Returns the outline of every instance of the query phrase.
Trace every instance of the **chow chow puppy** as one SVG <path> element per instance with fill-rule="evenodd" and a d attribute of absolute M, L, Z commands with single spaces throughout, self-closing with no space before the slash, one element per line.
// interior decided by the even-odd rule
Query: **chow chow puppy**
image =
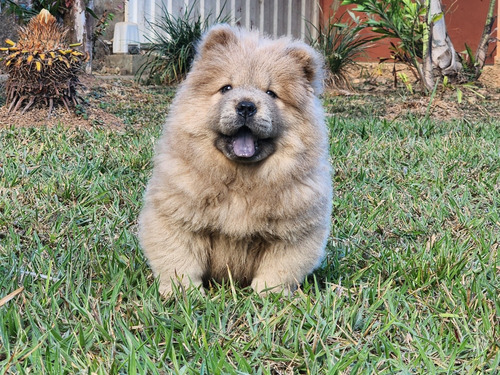
<path fill-rule="evenodd" d="M 155 276 L 159 276 L 160 290 L 165 295 L 171 291 L 173 283 L 198 286 L 231 279 L 243 287 L 248 286 L 259 292 L 278 291 L 291 292 L 318 266 L 323 256 L 330 225 L 332 191 L 326 128 L 321 104 L 317 97 L 322 87 L 322 59 L 316 51 L 304 43 L 284 38 L 274 40 L 227 25 L 219 25 L 210 29 L 199 43 L 191 71 L 177 92 L 157 146 L 152 177 L 146 189 L 144 206 L 139 219 L 139 240 Z"/>

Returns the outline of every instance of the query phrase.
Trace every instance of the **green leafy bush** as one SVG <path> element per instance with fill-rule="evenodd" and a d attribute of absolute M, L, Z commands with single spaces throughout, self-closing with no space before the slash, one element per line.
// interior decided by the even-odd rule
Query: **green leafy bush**
<path fill-rule="evenodd" d="M 346 88 L 351 88 L 346 72 L 348 67 L 355 64 L 355 60 L 367 48 L 371 46 L 371 42 L 376 38 L 361 35 L 360 19 L 351 12 L 347 12 L 350 19 L 347 23 L 340 21 L 346 17 L 346 12 L 336 18 L 331 17 L 327 25 L 317 28 L 318 36 L 316 39 L 311 41 L 311 44 L 323 54 L 328 71 L 328 75 L 326 81 L 327 86 L 333 87 L 341 89 Z"/>
<path fill-rule="evenodd" d="M 404 63 L 409 66 L 418 70 L 419 61 L 423 55 L 423 44 L 425 28 L 425 20 L 427 9 L 424 2 L 416 0 L 344 0 L 342 5 L 356 4 L 354 11 L 365 13 L 369 18 L 363 22 L 363 27 L 370 27 L 373 32 L 379 35 L 378 39 L 387 38 L 393 38 L 399 40 L 391 45 L 392 57 L 394 61 Z"/>
<path fill-rule="evenodd" d="M 158 22 L 152 23 L 150 25 L 154 35 L 148 39 L 149 43 L 149 48 L 147 54 L 147 60 L 140 68 L 137 74 L 139 80 L 145 74 L 149 75 L 149 78 L 156 83 L 169 84 L 177 83 L 183 79 L 189 70 L 190 66 L 195 54 L 195 50 L 196 42 L 200 39 L 202 35 L 212 24 L 219 23 L 228 22 L 228 17 L 222 17 L 223 8 L 212 23 L 210 20 L 211 14 L 202 19 L 200 15 L 194 16 L 194 9 L 196 1 L 188 8 L 187 6 L 184 12 L 180 17 L 176 17 L 168 12 L 165 6 L 162 9 L 163 14 Z"/>

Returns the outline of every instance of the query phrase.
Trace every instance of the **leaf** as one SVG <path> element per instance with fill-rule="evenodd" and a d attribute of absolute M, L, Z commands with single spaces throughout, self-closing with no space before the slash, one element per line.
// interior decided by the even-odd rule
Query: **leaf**
<path fill-rule="evenodd" d="M 36 69 L 39 73 L 41 70 L 42 66 L 40 62 L 38 61 L 36 61 Z"/>
<path fill-rule="evenodd" d="M 28 55 L 27 62 L 29 65 L 31 63 L 33 59 L 33 55 L 30 55 L 29 57 Z"/>
<path fill-rule="evenodd" d="M 465 45 L 465 46 L 468 58 L 469 58 L 469 63 L 470 61 L 471 66 L 475 66 L 475 56 L 472 50 L 469 45 L 468 46 L 466 42 Z"/>
<path fill-rule="evenodd" d="M 15 46 L 16 44 L 16 43 L 9 39 L 7 39 L 4 41 L 8 44 L 12 46 Z"/>
<path fill-rule="evenodd" d="M 449 313 L 441 313 L 440 312 L 439 317 L 444 318 L 461 318 L 461 316 L 457 314 Z"/>
<path fill-rule="evenodd" d="M 95 19 L 99 19 L 99 17 L 97 15 L 91 8 L 87 7 L 85 9 L 86 13 L 87 12 Z"/>
<path fill-rule="evenodd" d="M 436 23 L 437 22 L 443 18 L 443 12 L 439 13 L 433 16 L 433 17 L 431 21 L 432 23 Z"/>
<path fill-rule="evenodd" d="M 65 63 L 68 68 L 70 67 L 70 64 L 68 60 L 62 56 L 59 56 L 59 60 Z"/>
<path fill-rule="evenodd" d="M 458 104 L 461 104 L 462 103 L 463 93 L 458 87 L 457 90 L 457 98 Z"/>
<path fill-rule="evenodd" d="M 0 300 L 0 307 L 1 307 L 14 298 L 24 290 L 24 287 L 20 287 L 1 299 Z"/>

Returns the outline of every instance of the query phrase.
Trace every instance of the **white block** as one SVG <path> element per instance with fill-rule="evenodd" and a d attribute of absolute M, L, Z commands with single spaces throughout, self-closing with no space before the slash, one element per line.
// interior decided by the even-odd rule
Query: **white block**
<path fill-rule="evenodd" d="M 115 24 L 114 32 L 113 45 L 113 53 L 123 53 L 128 54 L 128 49 L 130 44 L 135 44 L 139 45 L 140 43 L 138 26 L 136 23 L 126 22 L 119 22 Z"/>

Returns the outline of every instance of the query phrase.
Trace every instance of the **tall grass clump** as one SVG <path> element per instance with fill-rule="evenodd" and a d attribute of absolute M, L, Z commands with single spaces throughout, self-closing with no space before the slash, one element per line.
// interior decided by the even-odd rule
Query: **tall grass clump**
<path fill-rule="evenodd" d="M 326 85 L 329 87 L 341 89 L 352 89 L 348 78 L 347 71 L 350 66 L 356 64 L 355 60 L 363 53 L 366 48 L 370 47 L 374 38 L 369 36 L 365 36 L 361 34 L 360 21 L 353 13 L 349 12 L 336 16 L 330 17 L 328 24 L 317 28 L 313 26 L 317 32 L 318 36 L 315 40 L 311 40 L 311 44 L 323 54 L 327 70 Z M 347 22 L 342 22 L 347 16 L 348 13 L 349 19 Z"/>
<path fill-rule="evenodd" d="M 138 79 L 141 79 L 144 74 L 148 75 L 150 80 L 156 83 L 163 84 L 174 84 L 180 82 L 188 72 L 195 54 L 195 50 L 196 44 L 206 30 L 213 24 L 228 22 L 230 17 L 221 15 L 225 7 L 223 7 L 218 15 L 212 20 L 212 15 L 210 14 L 203 18 L 199 14 L 195 14 L 195 5 L 198 3 L 195 1 L 190 7 L 186 7 L 183 14 L 177 17 L 167 11 L 165 6 L 162 7 L 163 15 L 160 17 L 158 22 L 150 23 L 150 26 L 153 31 L 153 36 L 148 39 L 149 45 L 146 62 L 141 66 L 137 74 Z"/>

